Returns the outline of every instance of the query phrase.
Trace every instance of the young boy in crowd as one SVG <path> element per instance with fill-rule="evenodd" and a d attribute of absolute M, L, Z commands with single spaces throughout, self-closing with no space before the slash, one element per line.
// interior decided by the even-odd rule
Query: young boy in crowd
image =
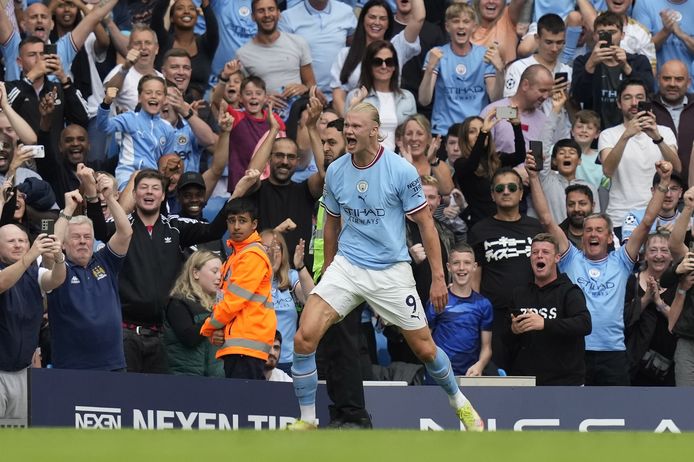
<path fill-rule="evenodd" d="M 222 269 L 222 298 L 214 305 L 212 315 L 206 319 L 200 331 L 201 335 L 208 337 L 212 343 L 224 338 L 224 343 L 216 354 L 217 358 L 223 360 L 226 377 L 253 380 L 265 380 L 264 372 L 268 354 L 272 347 L 277 326 L 277 321 L 272 302 L 272 265 L 262 245 L 262 241 L 256 229 L 258 224 L 258 210 L 253 202 L 246 198 L 236 198 L 227 203 L 227 223 L 230 239 L 226 242 L 233 250 Z"/>
<path fill-rule="evenodd" d="M 576 171 L 576 178 L 583 180 L 595 188 L 600 186 L 603 176 L 602 165 L 596 162 L 600 153 L 592 146 L 600 134 L 600 117 L 595 111 L 589 110 L 582 110 L 576 113 L 571 132 L 572 138 L 577 142 L 581 149 L 581 162 Z"/>
<path fill-rule="evenodd" d="M 158 169 L 158 161 L 163 155 L 174 151 L 175 132 L 171 124 L 161 118 L 160 114 L 166 98 L 166 84 L 163 78 L 152 75 L 146 75 L 138 82 L 138 99 L 140 111 L 127 112 L 114 116 L 110 116 L 110 107 L 118 92 L 117 88 L 109 87 L 97 112 L 97 128 L 106 134 L 112 134 L 119 131 L 122 135 L 119 144 L 119 160 L 116 169 L 116 176 L 119 192 L 124 189 L 134 171 L 147 168 Z"/>
<path fill-rule="evenodd" d="M 450 42 L 440 47 L 432 48 L 427 56 L 424 68 L 424 75 L 419 87 L 418 98 L 420 104 L 427 105 L 433 100 L 432 123 L 432 134 L 444 136 L 451 125 L 473 115 L 478 115 L 487 104 L 500 98 L 502 94 L 504 65 L 499 53 L 498 47 L 488 49 L 482 46 L 472 44 L 470 40 L 479 23 L 478 13 L 471 5 L 456 3 L 448 7 L 445 14 L 445 27 L 450 36 Z"/>
<path fill-rule="evenodd" d="M 443 311 L 437 313 L 430 301 L 426 307 L 427 318 L 434 342 L 448 355 L 455 375 L 481 376 L 491 357 L 491 345 L 493 312 L 491 303 L 487 298 L 472 290 L 471 277 L 477 266 L 472 248 L 467 243 L 459 243 L 450 251 L 447 268 L 452 281 L 448 293 L 448 302 Z"/>
<path fill-rule="evenodd" d="M 253 75 L 243 80 L 240 89 L 240 103 L 243 110 L 237 110 L 228 105 L 227 110 L 233 117 L 234 123 L 230 137 L 230 152 L 228 168 L 228 191 L 232 192 L 236 184 L 245 174 L 256 147 L 269 129 L 266 112 L 263 108 L 268 100 L 265 82 L 260 78 Z M 275 113 L 274 116 L 280 125 L 280 135 L 284 132 L 285 126 L 282 120 Z"/>

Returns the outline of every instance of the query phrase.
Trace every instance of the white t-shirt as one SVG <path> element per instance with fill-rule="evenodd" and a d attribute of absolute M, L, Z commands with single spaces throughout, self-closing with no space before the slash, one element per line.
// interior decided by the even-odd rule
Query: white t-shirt
<path fill-rule="evenodd" d="M 643 132 L 629 139 L 625 147 L 624 152 L 617 168 L 612 176 L 607 213 L 617 227 L 621 225 L 627 212 L 633 209 L 645 208 L 653 195 L 650 190 L 655 172 L 655 163 L 663 158 L 658 145 L 654 144 L 649 136 Z M 623 123 L 602 131 L 599 138 L 598 150 L 601 154 L 604 149 L 613 149 L 626 129 Z M 670 128 L 658 124 L 657 129 L 668 145 L 677 153 L 677 142 L 674 134 Z"/>
<path fill-rule="evenodd" d="M 138 84 L 143 75 L 138 72 L 135 67 L 131 67 L 126 75 L 121 88 L 116 97 L 112 106 L 112 113 L 115 113 L 119 111 L 134 111 L 134 110 L 138 103 L 138 92 L 137 90 Z M 114 77 L 116 73 L 120 71 L 123 66 L 119 64 L 115 66 L 103 81 L 104 87 L 108 81 Z M 156 70 L 154 71 L 157 76 L 163 77 L 163 74 Z"/>
<path fill-rule="evenodd" d="M 345 84 L 341 84 L 340 75 L 348 53 L 350 48 L 345 46 L 338 54 L 331 68 L 331 81 L 330 85 L 332 89 L 341 88 L 346 92 L 358 87 L 361 71 L 361 65 L 359 62 Z M 417 36 L 416 42 L 410 43 L 405 39 L 404 30 L 391 38 L 391 42 L 397 53 L 400 72 L 402 76 L 402 69 L 405 63 L 421 52 L 420 40 Z"/>
<path fill-rule="evenodd" d="M 85 41 L 84 48 L 88 58 L 90 74 L 92 94 L 87 98 L 87 112 L 90 119 L 95 117 L 98 107 L 103 100 L 105 93 L 103 83 L 96 67 L 96 63 L 103 63 L 106 58 L 107 50 L 103 50 L 102 52 L 97 54 L 95 50 L 96 37 L 94 33 L 90 33 Z"/>
<path fill-rule="evenodd" d="M 379 130 L 386 136 L 385 140 L 381 143 L 386 149 L 393 150 L 395 149 L 395 131 L 397 127 L 397 117 L 394 94 L 390 92 L 386 93 L 376 91 L 376 93 L 379 100 L 379 113 L 381 125 Z"/>
<path fill-rule="evenodd" d="M 270 378 L 269 376 L 268 381 L 277 382 L 293 382 L 293 380 L 290 376 L 280 369 L 276 368 L 274 368 L 271 373 Z"/>

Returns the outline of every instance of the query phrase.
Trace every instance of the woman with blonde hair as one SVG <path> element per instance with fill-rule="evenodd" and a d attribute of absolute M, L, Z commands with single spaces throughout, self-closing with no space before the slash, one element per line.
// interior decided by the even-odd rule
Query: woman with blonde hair
<path fill-rule="evenodd" d="M 200 329 L 206 318 L 210 316 L 221 280 L 221 270 L 222 262 L 219 256 L 207 250 L 201 250 L 195 252 L 189 257 L 175 283 L 165 312 L 164 329 L 164 340 L 170 371 L 175 374 L 225 377 L 223 362 L 214 358 L 218 348 L 223 342 L 223 334 L 212 337 L 214 345 L 210 344 L 207 338 L 200 335 Z"/>
<path fill-rule="evenodd" d="M 303 305 L 314 286 L 313 278 L 304 265 L 304 240 L 300 239 L 299 243 L 296 247 L 293 256 L 294 270 L 290 267 L 288 247 L 282 233 L 268 228 L 260 233 L 263 244 L 267 251 L 271 261 L 273 274 L 272 289 L 272 297 L 277 319 L 277 329 L 285 340 L 282 345 L 282 349 L 277 367 L 290 374 L 293 355 L 293 339 L 296 332 L 298 317 L 297 305 Z"/>
<path fill-rule="evenodd" d="M 431 131 L 431 124 L 423 114 L 414 114 L 406 119 L 403 125 L 402 139 L 399 148 L 402 156 L 415 166 L 420 176 L 433 176 L 438 180 L 440 195 L 447 196 L 453 190 L 454 186 L 450 170 L 445 162 L 441 162 L 437 155 L 441 142 L 441 137 L 432 138 Z"/>

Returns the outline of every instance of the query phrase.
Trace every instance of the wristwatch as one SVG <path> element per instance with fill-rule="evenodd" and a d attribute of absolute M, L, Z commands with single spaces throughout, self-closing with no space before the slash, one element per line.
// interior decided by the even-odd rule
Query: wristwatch
<path fill-rule="evenodd" d="M 652 142 L 657 145 L 663 142 L 664 141 L 664 137 L 661 136 L 659 139 L 653 139 Z"/>
<path fill-rule="evenodd" d="M 65 210 L 60 210 L 59 215 L 59 217 L 64 218 L 69 221 L 70 219 L 71 221 L 72 217 L 71 215 L 67 215 L 64 211 Z"/>
<path fill-rule="evenodd" d="M 184 116 L 184 119 L 189 120 L 194 114 L 194 110 L 193 112 L 192 108 L 189 108 L 189 112 Z"/>
<path fill-rule="evenodd" d="M 441 160 L 440 158 L 436 158 L 436 160 L 435 161 L 430 163 L 431 168 L 432 167 L 436 167 L 440 164 Z"/>

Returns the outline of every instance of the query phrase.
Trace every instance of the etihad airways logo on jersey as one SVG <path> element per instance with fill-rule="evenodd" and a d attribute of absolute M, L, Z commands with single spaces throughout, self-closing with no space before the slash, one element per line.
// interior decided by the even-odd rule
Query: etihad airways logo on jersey
<path fill-rule="evenodd" d="M 380 218 L 386 215 L 385 209 L 368 207 L 360 208 L 343 207 L 343 210 L 349 222 L 365 225 L 378 224 L 380 223 Z"/>

